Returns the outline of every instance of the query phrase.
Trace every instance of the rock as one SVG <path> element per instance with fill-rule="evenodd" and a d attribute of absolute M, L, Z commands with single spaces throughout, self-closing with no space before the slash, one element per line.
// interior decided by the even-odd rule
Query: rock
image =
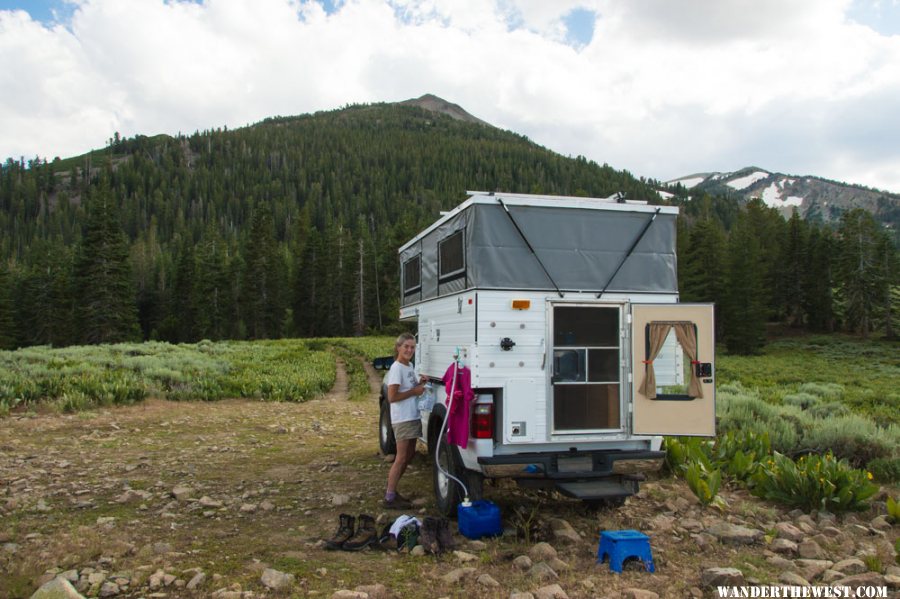
<path fill-rule="evenodd" d="M 78 571 L 73 569 L 74 570 L 69 570 L 61 573 L 59 576 L 69 581 L 70 582 L 74 583 L 78 581 L 79 577 Z"/>
<path fill-rule="evenodd" d="M 420 557 L 426 555 L 426 551 L 422 545 L 417 545 L 412 549 L 410 551 L 410 556 L 416 557 Z"/>
<path fill-rule="evenodd" d="M 462 580 L 470 578 L 476 575 L 477 573 L 476 569 L 472 567 L 465 567 L 452 570 L 441 578 L 443 581 L 449 584 L 457 584 Z"/>
<path fill-rule="evenodd" d="M 115 502 L 122 504 L 137 503 L 149 500 L 153 495 L 149 492 L 141 490 L 129 489 L 114 499 Z"/>
<path fill-rule="evenodd" d="M 808 581 L 816 580 L 826 570 L 833 565 L 833 562 L 826 560 L 799 559 L 794 562 L 798 568 L 798 572 L 802 577 Z"/>
<path fill-rule="evenodd" d="M 885 568 L 885 574 L 893 576 L 900 576 L 900 566 L 896 565 L 890 565 Z"/>
<path fill-rule="evenodd" d="M 366 593 L 370 599 L 387 599 L 388 595 L 388 591 L 384 585 L 379 583 L 371 585 L 365 585 L 357 586 L 354 590 L 359 592 Z"/>
<path fill-rule="evenodd" d="M 554 538 L 558 542 L 565 544 L 573 544 L 581 542 L 581 538 L 571 525 L 566 520 L 559 518 L 549 519 L 549 522 Z"/>
<path fill-rule="evenodd" d="M 857 558 L 850 558 L 839 561 L 830 568 L 847 576 L 850 576 L 867 572 L 868 568 L 863 561 Z"/>
<path fill-rule="evenodd" d="M 867 572 L 860 574 L 840 579 L 834 583 L 834 586 L 849 586 L 853 587 L 866 586 L 884 586 L 884 577 L 880 574 L 876 572 Z"/>
<path fill-rule="evenodd" d="M 453 551 L 453 555 L 462 563 L 468 563 L 478 561 L 478 556 L 462 551 Z"/>
<path fill-rule="evenodd" d="M 186 585 L 186 589 L 193 590 L 204 583 L 206 578 L 206 574 L 202 572 L 198 572 L 190 579 Z"/>
<path fill-rule="evenodd" d="M 295 579 L 294 575 L 281 572 L 271 568 L 268 568 L 263 571 L 261 578 L 262 584 L 271 589 L 278 591 L 292 587 Z"/>
<path fill-rule="evenodd" d="M 186 485 L 177 485 L 170 491 L 170 495 L 180 502 L 184 502 L 188 501 L 192 498 L 194 493 L 194 489 Z"/>
<path fill-rule="evenodd" d="M 779 582 L 785 583 L 785 584 L 793 586 L 810 586 L 810 583 L 804 578 L 798 574 L 794 572 L 787 571 L 781 573 L 778 578 Z"/>
<path fill-rule="evenodd" d="M 622 591 L 622 597 L 625 599 L 659 599 L 659 595 L 656 593 L 648 590 L 636 588 L 629 588 Z"/>
<path fill-rule="evenodd" d="M 268 500 L 264 500 L 259 504 L 259 508 L 263 511 L 267 512 L 275 509 L 275 505 L 271 502 Z"/>
<path fill-rule="evenodd" d="M 703 524 L 699 521 L 695 519 L 690 518 L 686 518 L 681 520 L 678 524 L 679 527 L 689 532 L 696 533 L 701 532 L 704 528 Z"/>
<path fill-rule="evenodd" d="M 786 539 L 795 543 L 801 542 L 804 538 L 804 534 L 799 528 L 788 522 L 780 522 L 775 525 L 776 536 L 782 539 Z"/>
<path fill-rule="evenodd" d="M 467 544 L 468 549 L 475 551 L 481 551 L 486 549 L 488 545 L 484 542 L 479 540 L 470 540 Z"/>
<path fill-rule="evenodd" d="M 106 573 L 102 572 L 93 572 L 88 575 L 88 583 L 91 585 L 99 585 L 103 583 L 107 578 Z"/>
<path fill-rule="evenodd" d="M 482 574 L 476 579 L 477 583 L 483 586 L 491 588 L 496 588 L 500 587 L 500 583 L 488 574 Z"/>
<path fill-rule="evenodd" d="M 828 555 L 822 547 L 816 542 L 812 540 L 807 540 L 800 543 L 798 547 L 798 552 L 801 557 L 807 559 L 813 559 L 820 560 L 827 559 Z"/>
<path fill-rule="evenodd" d="M 543 561 L 559 556 L 555 548 L 546 542 L 542 542 L 534 545 L 529 552 L 529 557 L 535 561 Z"/>
<path fill-rule="evenodd" d="M 675 526 L 676 521 L 674 517 L 660 514 L 652 518 L 649 524 L 650 528 L 657 532 L 666 532 L 672 530 Z"/>
<path fill-rule="evenodd" d="M 886 585 L 890 588 L 894 590 L 900 589 L 900 576 L 891 574 L 887 574 L 883 577 Z"/>
<path fill-rule="evenodd" d="M 98 517 L 96 521 L 97 525 L 108 530 L 115 527 L 116 517 Z"/>
<path fill-rule="evenodd" d="M 333 506 L 342 506 L 348 504 L 350 501 L 350 496 L 346 494 L 336 494 L 332 496 L 331 502 Z"/>
<path fill-rule="evenodd" d="M 828 569 L 821 575 L 820 581 L 825 584 L 830 584 L 835 581 L 845 577 L 845 574 L 839 572 L 832 569 Z"/>
<path fill-rule="evenodd" d="M 224 505 L 222 501 L 215 500 L 208 496 L 204 496 L 200 498 L 198 503 L 202 506 L 208 508 L 220 508 Z"/>
<path fill-rule="evenodd" d="M 691 534 L 690 537 L 696 544 L 698 549 L 704 549 L 709 547 L 713 545 L 717 542 L 717 538 L 712 535 L 705 532 L 695 534 Z"/>
<path fill-rule="evenodd" d="M 518 570 L 525 571 L 531 568 L 533 565 L 531 558 L 525 555 L 520 555 L 513 560 L 513 564 Z"/>
<path fill-rule="evenodd" d="M 103 583 L 99 591 L 99 597 L 111 597 L 120 594 L 120 589 L 118 585 L 112 582 L 107 581 Z"/>
<path fill-rule="evenodd" d="M 804 513 L 794 518 L 798 526 L 805 525 L 814 529 L 815 529 L 816 523 L 809 514 Z"/>
<path fill-rule="evenodd" d="M 365 592 L 346 590 L 338 590 L 331 595 L 331 599 L 368 599 L 369 595 Z"/>
<path fill-rule="evenodd" d="M 152 548 L 152 552 L 158 555 L 162 555 L 173 552 L 172 546 L 168 543 L 162 542 L 158 542 L 153 544 Z"/>
<path fill-rule="evenodd" d="M 870 525 L 873 529 L 885 531 L 889 530 L 893 527 L 884 515 L 879 515 L 873 519 L 870 523 Z"/>
<path fill-rule="evenodd" d="M 770 547 L 771 551 L 784 555 L 792 556 L 798 554 L 798 544 L 793 541 L 783 538 L 777 538 L 771 543 Z"/>
<path fill-rule="evenodd" d="M 568 599 L 568 596 L 562 588 L 557 583 L 539 588 L 534 593 L 535 599 Z"/>
<path fill-rule="evenodd" d="M 730 586 L 742 586 L 745 584 L 743 572 L 735 568 L 710 568 L 702 571 L 701 576 L 701 586 L 705 587 Z"/>
<path fill-rule="evenodd" d="M 760 542 L 764 537 L 763 531 L 725 522 L 719 522 L 708 528 L 706 532 L 716 537 L 721 543 L 725 543 L 739 545 L 747 545 Z"/>
<path fill-rule="evenodd" d="M 509 599 L 535 599 L 533 594 L 529 592 L 511 592 Z"/>
<path fill-rule="evenodd" d="M 31 595 L 31 599 L 85 599 L 72 585 L 67 579 L 57 577 L 43 585 Z"/>
<path fill-rule="evenodd" d="M 557 557 L 552 558 L 546 562 L 554 571 L 559 572 L 564 572 L 569 570 L 572 568 L 569 564 Z"/>
<path fill-rule="evenodd" d="M 539 580 L 554 580 L 559 578 L 558 574 L 545 562 L 541 561 L 534 564 L 528 572 L 530 576 Z"/>
<path fill-rule="evenodd" d="M 14 554 L 18 552 L 19 548 L 18 544 L 10 542 L 6 542 L 2 546 L 3 551 L 10 554 Z"/>
<path fill-rule="evenodd" d="M 766 562 L 773 566 L 776 570 L 782 571 L 787 570 L 796 571 L 797 567 L 793 561 L 786 559 L 780 556 L 771 556 L 766 558 Z"/>
<path fill-rule="evenodd" d="M 258 508 L 258 504 L 248 503 L 243 503 L 240 508 L 240 512 L 250 514 L 252 514 L 256 512 Z"/>

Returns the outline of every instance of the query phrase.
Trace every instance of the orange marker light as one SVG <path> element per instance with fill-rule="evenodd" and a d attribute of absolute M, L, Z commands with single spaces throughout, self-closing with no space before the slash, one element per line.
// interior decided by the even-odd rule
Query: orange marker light
<path fill-rule="evenodd" d="M 512 309 L 517 310 L 525 310 L 530 309 L 530 304 L 531 304 L 530 300 L 523 300 L 512 300 Z"/>

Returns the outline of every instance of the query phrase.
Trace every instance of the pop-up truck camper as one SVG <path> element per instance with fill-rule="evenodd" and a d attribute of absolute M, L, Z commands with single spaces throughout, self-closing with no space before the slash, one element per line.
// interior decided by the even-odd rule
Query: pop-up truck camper
<path fill-rule="evenodd" d="M 471 499 L 481 499 L 484 478 L 510 477 L 523 487 L 548 488 L 593 503 L 615 503 L 636 492 L 644 472 L 660 467 L 664 454 L 660 449 L 663 435 L 714 436 L 715 430 L 713 305 L 678 303 L 675 248 L 677 208 L 624 200 L 477 192 L 468 192 L 469 198 L 400 248 L 401 284 L 400 319 L 418 328 L 415 368 L 431 380 L 434 403 L 422 411 L 423 441 L 445 471 L 465 482 Z M 450 410 L 465 410 L 466 431 L 450 431 L 456 442 L 437 441 L 448 413 L 445 374 L 452 365 L 468 369 L 469 400 Z M 463 497 L 462 486 L 434 467 L 434 487 L 438 510 L 450 515 Z M 381 449 L 387 454 L 394 450 L 388 403 L 383 389 L 379 432 Z"/>

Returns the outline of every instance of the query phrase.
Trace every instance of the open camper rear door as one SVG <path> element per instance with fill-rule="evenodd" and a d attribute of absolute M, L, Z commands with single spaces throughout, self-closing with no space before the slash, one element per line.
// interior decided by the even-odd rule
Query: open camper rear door
<path fill-rule="evenodd" d="M 632 304 L 632 325 L 633 403 L 632 430 L 634 435 L 715 436 L 714 331 L 713 304 Z"/>

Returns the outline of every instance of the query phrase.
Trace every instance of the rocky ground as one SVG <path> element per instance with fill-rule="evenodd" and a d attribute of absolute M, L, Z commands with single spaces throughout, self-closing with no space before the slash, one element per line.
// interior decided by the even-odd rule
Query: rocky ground
<path fill-rule="evenodd" d="M 741 490 L 726 490 L 727 510 L 702 509 L 683 483 L 669 478 L 649 482 L 621 508 L 595 511 L 555 494 L 522 491 L 511 484 L 486 485 L 486 495 L 503 509 L 505 533 L 499 538 L 471 542 L 456 534 L 457 550 L 438 556 L 367 549 L 358 553 L 326 551 L 322 539 L 332 535 L 340 513 L 371 514 L 384 523 L 392 516 L 379 508 L 389 461 L 376 453 L 377 402 L 374 395 L 361 402 L 346 401 L 346 378 L 341 370 L 335 389 L 324 398 L 300 404 L 250 402 L 176 403 L 152 400 L 133 406 L 69 415 L 22 413 L 0 420 L 0 597 L 31 597 L 42 584 L 70 597 L 479 597 L 712 597 L 717 584 L 760 584 L 878 586 L 897 596 L 900 576 L 893 546 L 900 531 L 884 518 L 884 492 L 869 512 L 845 516 L 790 511 L 757 500 Z M 596 563 L 599 531 L 606 529 L 637 529 L 650 535 L 656 571 L 650 574 L 634 561 L 619 575 Z M 428 457 L 420 452 L 400 490 L 418 497 L 417 515 L 434 514 Z M 515 533 L 528 528 L 530 539 Z"/>

